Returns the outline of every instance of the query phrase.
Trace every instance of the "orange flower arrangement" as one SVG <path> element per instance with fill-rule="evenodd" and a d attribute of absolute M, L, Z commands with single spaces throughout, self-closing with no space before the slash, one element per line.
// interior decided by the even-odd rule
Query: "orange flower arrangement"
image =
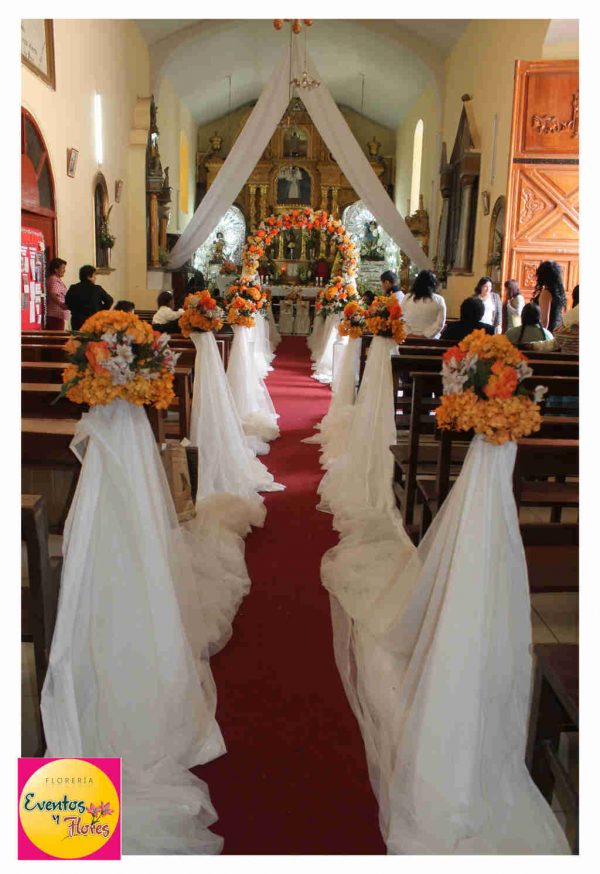
<path fill-rule="evenodd" d="M 184 313 L 178 322 L 182 334 L 188 338 L 193 331 L 205 332 L 210 331 L 219 331 L 223 326 L 225 315 L 224 310 L 217 306 L 216 301 L 207 289 L 187 296 L 184 302 Z"/>
<path fill-rule="evenodd" d="M 393 338 L 397 344 L 401 344 L 405 341 L 407 334 L 402 316 L 402 309 L 395 295 L 382 295 L 376 296 L 366 311 L 365 318 L 365 330 L 374 335 L 379 335 Z"/>
<path fill-rule="evenodd" d="M 88 318 L 77 335 L 65 344 L 68 362 L 63 372 L 63 385 L 59 397 L 66 396 L 75 403 L 94 405 L 111 403 L 116 398 L 138 405 L 151 404 L 160 409 L 166 409 L 174 399 L 173 374 L 178 356 L 168 346 L 169 335 L 160 334 L 134 314 L 117 311 L 102 311 Z"/>
<path fill-rule="evenodd" d="M 295 209 L 283 215 L 272 215 L 262 221 L 256 231 L 248 236 L 242 256 L 242 281 L 250 279 L 257 274 L 260 260 L 265 254 L 266 247 L 270 245 L 283 230 L 295 229 L 320 230 L 327 232 L 332 238 L 334 244 L 342 257 L 342 273 L 347 280 L 356 275 L 358 262 L 358 250 L 342 223 L 324 210 L 315 212 L 310 208 Z"/>
<path fill-rule="evenodd" d="M 345 316 L 338 327 L 338 333 L 342 336 L 347 336 L 351 338 L 356 338 L 361 337 L 365 329 L 365 319 L 367 310 L 364 307 L 358 300 L 352 300 L 344 306 L 343 315 Z"/>
<path fill-rule="evenodd" d="M 465 431 L 473 430 L 491 443 L 499 445 L 525 437 L 541 428 L 541 418 L 539 403 L 545 391 L 541 386 L 530 392 L 521 383 L 532 374 L 525 356 L 503 335 L 488 335 L 482 330 L 476 330 L 444 354 L 442 369 L 444 392 L 436 414 L 438 428 Z"/>
<path fill-rule="evenodd" d="M 225 295 L 227 306 L 227 322 L 231 325 L 235 324 L 247 327 L 252 327 L 256 324 L 255 319 L 256 314 L 266 315 L 267 297 L 255 283 L 243 280 L 229 287 Z"/>

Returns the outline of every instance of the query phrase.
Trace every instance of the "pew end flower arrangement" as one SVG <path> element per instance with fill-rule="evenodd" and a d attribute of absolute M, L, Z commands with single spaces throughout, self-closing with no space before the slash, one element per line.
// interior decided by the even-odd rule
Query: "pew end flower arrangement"
<path fill-rule="evenodd" d="M 217 303 L 208 290 L 203 290 L 186 296 L 183 306 L 184 312 L 179 321 L 179 325 L 182 335 L 188 338 L 193 331 L 201 332 L 218 331 L 222 329 L 225 318 L 225 312 Z"/>
<path fill-rule="evenodd" d="M 343 318 L 338 327 L 338 333 L 342 336 L 347 336 L 353 339 L 362 337 L 365 330 L 365 323 L 367 311 L 357 300 L 352 300 L 343 308 Z"/>
<path fill-rule="evenodd" d="M 65 396 L 77 404 L 106 405 L 119 398 L 136 405 L 152 405 L 159 409 L 168 409 L 174 398 L 173 382 L 175 366 L 179 355 L 168 347 L 169 336 L 153 330 L 151 326 L 132 313 L 117 311 L 100 311 L 86 320 L 81 329 L 65 346 L 68 363 L 63 372 L 63 385 L 57 400 Z"/>
<path fill-rule="evenodd" d="M 476 330 L 444 353 L 442 366 L 443 396 L 435 414 L 439 428 L 460 431 L 475 431 L 492 444 L 499 445 L 525 437 L 541 428 L 540 402 L 547 390 L 540 385 L 531 392 L 521 383 L 533 374 L 525 356 L 503 335 L 488 335 L 482 330 Z"/>
<path fill-rule="evenodd" d="M 364 329 L 372 334 L 392 338 L 400 345 L 405 341 L 407 334 L 403 318 L 403 311 L 395 295 L 377 295 L 366 310 L 364 322 Z"/>
<path fill-rule="evenodd" d="M 243 279 L 228 288 L 225 294 L 225 300 L 227 307 L 227 322 L 231 325 L 239 325 L 250 328 L 255 326 L 256 322 L 255 317 L 264 310 L 266 315 L 266 296 L 255 282 Z"/>

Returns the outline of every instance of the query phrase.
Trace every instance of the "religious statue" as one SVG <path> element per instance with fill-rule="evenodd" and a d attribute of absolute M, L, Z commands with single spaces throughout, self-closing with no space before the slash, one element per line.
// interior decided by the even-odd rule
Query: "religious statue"
<path fill-rule="evenodd" d="M 295 260 L 295 255 L 296 245 L 294 240 L 292 236 L 286 246 L 286 256 L 288 260 Z"/>
<path fill-rule="evenodd" d="M 372 220 L 365 222 L 365 231 L 361 247 L 361 259 L 371 261 L 381 261 L 385 260 L 385 254 L 381 246 L 379 226 L 373 218 Z"/>
<path fill-rule="evenodd" d="M 223 137 L 219 136 L 218 132 L 214 132 L 216 133 L 209 139 L 212 154 L 217 154 L 221 150 L 223 142 Z"/>
<path fill-rule="evenodd" d="M 311 184 L 311 179 L 307 171 L 300 167 L 292 165 L 283 166 L 278 176 L 277 183 L 277 200 L 279 204 L 291 202 L 305 203 L 310 204 Z"/>
<path fill-rule="evenodd" d="M 225 242 L 223 232 L 217 232 L 215 240 L 211 248 L 210 264 L 222 264 L 225 258 Z"/>
<path fill-rule="evenodd" d="M 381 147 L 381 143 L 377 139 L 375 135 L 374 135 L 372 140 L 366 144 L 369 151 L 369 158 L 377 158 L 379 154 L 379 151 Z"/>

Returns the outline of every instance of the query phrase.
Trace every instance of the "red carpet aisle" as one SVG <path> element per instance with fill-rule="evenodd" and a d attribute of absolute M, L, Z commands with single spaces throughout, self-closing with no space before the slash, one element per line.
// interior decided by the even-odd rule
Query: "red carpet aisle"
<path fill-rule="evenodd" d="M 285 484 L 287 491 L 266 495 L 268 515 L 264 530 L 257 530 L 246 540 L 246 559 L 253 586 L 235 620 L 233 641 L 211 661 L 219 698 L 217 715 L 228 749 L 227 755 L 197 771 L 208 783 L 219 818 L 213 829 L 225 838 L 225 854 L 385 854 L 377 819 L 377 806 L 368 779 L 364 749 L 355 718 L 349 708 L 334 661 L 328 596 L 320 583 L 320 558 L 336 542 L 330 516 L 315 510 L 317 485 L 322 474 L 318 462 L 318 446 L 300 443 L 327 411 L 331 391 L 310 378 L 310 361 L 305 338 L 284 337 L 267 385 L 280 417 L 281 437 L 273 443 L 265 461 L 278 482 Z"/>

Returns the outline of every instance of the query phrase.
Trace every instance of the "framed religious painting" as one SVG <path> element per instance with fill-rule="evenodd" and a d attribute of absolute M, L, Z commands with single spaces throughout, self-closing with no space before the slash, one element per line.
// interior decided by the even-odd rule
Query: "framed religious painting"
<path fill-rule="evenodd" d="M 311 185 L 312 181 L 309 173 L 305 168 L 295 165 L 285 165 L 279 170 L 276 181 L 276 185 L 277 205 L 310 206 L 311 202 Z"/>
<path fill-rule="evenodd" d="M 21 62 L 55 91 L 56 88 L 53 23 L 52 19 L 21 19 Z"/>
<path fill-rule="evenodd" d="M 68 148 L 67 153 L 67 175 L 72 178 L 75 178 L 76 173 L 79 151 L 74 148 Z"/>

